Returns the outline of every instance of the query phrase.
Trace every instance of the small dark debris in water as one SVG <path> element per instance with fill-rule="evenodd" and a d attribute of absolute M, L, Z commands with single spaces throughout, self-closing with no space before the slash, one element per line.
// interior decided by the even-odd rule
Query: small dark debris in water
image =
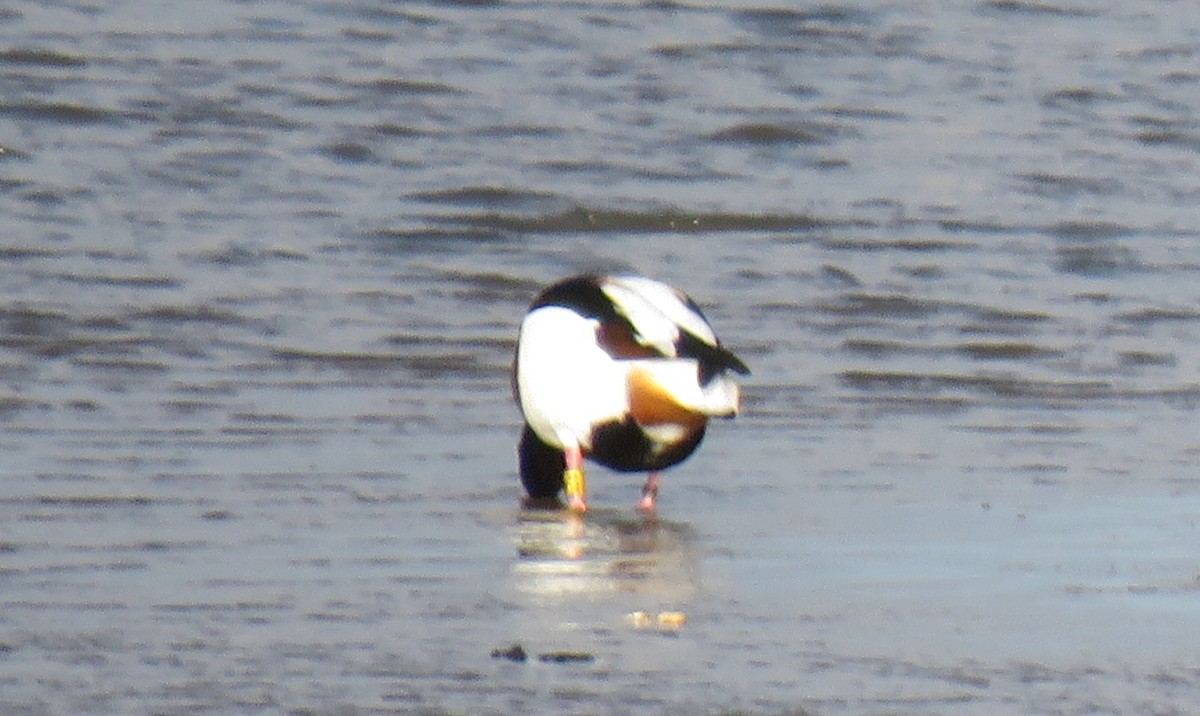
<path fill-rule="evenodd" d="M 595 661 L 595 656 L 587 652 L 561 651 L 540 653 L 537 657 L 538 661 L 545 663 L 565 664 L 578 663 L 589 663 Z M 503 659 L 514 662 L 521 663 L 528 661 L 529 655 L 522 645 L 514 644 L 505 648 L 496 648 L 490 653 L 492 659 Z"/>
<path fill-rule="evenodd" d="M 538 655 L 538 660 L 545 663 L 556 663 L 560 664 L 575 663 L 585 663 L 594 661 L 594 655 L 586 652 L 574 652 L 562 651 L 560 652 L 549 652 Z"/>
<path fill-rule="evenodd" d="M 523 663 L 528 660 L 528 655 L 524 648 L 519 644 L 515 644 L 505 649 L 497 648 L 491 652 L 492 659 L 506 659 L 510 661 Z"/>

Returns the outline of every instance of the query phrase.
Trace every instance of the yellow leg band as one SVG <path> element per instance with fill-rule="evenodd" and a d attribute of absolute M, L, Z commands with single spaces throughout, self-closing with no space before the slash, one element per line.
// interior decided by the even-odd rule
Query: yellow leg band
<path fill-rule="evenodd" d="M 566 494 L 568 498 L 581 497 L 585 494 L 585 479 L 582 470 L 576 469 L 566 469 L 563 474 L 563 478 Z"/>

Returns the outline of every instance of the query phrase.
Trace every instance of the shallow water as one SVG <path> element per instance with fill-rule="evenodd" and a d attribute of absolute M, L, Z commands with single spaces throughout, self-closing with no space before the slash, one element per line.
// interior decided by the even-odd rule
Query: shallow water
<path fill-rule="evenodd" d="M 1200 699 L 1197 632 L 1200 356 L 1196 65 L 1200 22 L 1185 4 L 1025 2 L 830 4 L 792 9 L 743 3 L 64 3 L 20 3 L 0 11 L 0 536 L 0 711 L 17 714 L 146 713 L 1188 713 Z M 714 425 L 698 455 L 665 475 L 658 519 L 645 523 L 633 507 L 640 482 L 592 469 L 592 512 L 582 522 L 520 509 L 513 447 L 519 426 L 507 379 L 517 321 L 540 285 L 578 270 L 637 270 L 683 286 L 753 369 L 740 419 Z M 633 613 L 683 613 L 683 626 L 640 628 Z M 491 656 L 519 643 L 526 662 Z"/>

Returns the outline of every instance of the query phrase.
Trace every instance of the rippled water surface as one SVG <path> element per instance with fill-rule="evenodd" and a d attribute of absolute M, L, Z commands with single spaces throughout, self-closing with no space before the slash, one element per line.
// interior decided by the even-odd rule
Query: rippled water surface
<path fill-rule="evenodd" d="M 1188 3 L 938 2 L 782 5 L 683 3 L 86 2 L 10 2 L 0 12 L 0 708 L 5 714 L 214 713 L 1190 713 L 1199 702 L 1200 447 L 1195 428 L 1200 396 L 1200 20 Z M 637 270 L 683 286 L 753 369 L 739 420 L 714 425 L 698 455 L 665 475 L 657 520 L 636 514 L 639 480 L 592 469 L 592 511 L 583 521 L 520 509 L 513 448 L 519 425 L 507 378 L 517 321 L 540 285 L 581 270 Z"/>

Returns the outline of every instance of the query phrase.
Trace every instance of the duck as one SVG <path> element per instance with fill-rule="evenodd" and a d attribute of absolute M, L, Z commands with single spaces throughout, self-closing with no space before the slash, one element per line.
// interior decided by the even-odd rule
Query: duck
<path fill-rule="evenodd" d="M 748 365 L 722 345 L 697 303 L 675 287 L 644 276 L 587 274 L 562 279 L 537 294 L 520 324 L 512 376 L 514 395 L 525 420 L 517 449 L 520 480 L 530 501 L 559 504 L 558 493 L 565 491 L 567 508 L 579 514 L 587 510 L 584 458 L 617 472 L 648 472 L 638 505 L 646 513 L 656 510 L 660 472 L 688 458 L 704 439 L 709 418 L 733 418 L 739 412 L 740 388 L 732 374 L 749 375 Z"/>

